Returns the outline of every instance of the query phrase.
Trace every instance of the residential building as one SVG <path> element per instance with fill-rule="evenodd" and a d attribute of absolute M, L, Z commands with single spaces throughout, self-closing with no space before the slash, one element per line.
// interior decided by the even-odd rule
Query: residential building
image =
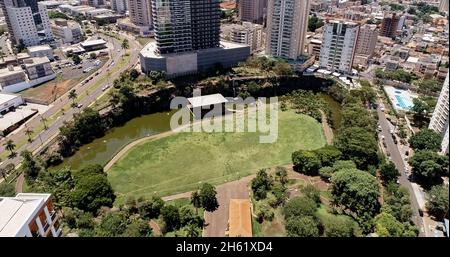
<path fill-rule="evenodd" d="M 439 11 L 442 12 L 447 12 L 448 14 L 449 10 L 449 0 L 440 0 L 439 7 Z"/>
<path fill-rule="evenodd" d="M 130 21 L 135 25 L 143 28 L 141 29 L 149 32 L 151 28 L 152 29 L 153 25 L 152 16 L 152 5 L 151 0 L 128 0 L 128 8 Z"/>
<path fill-rule="evenodd" d="M 399 24 L 401 24 L 401 17 L 399 14 L 395 13 L 387 13 L 384 17 L 381 25 L 380 34 L 382 36 L 392 38 L 396 37 L 398 35 L 397 31 L 399 27 Z"/>
<path fill-rule="evenodd" d="M 292 60 L 296 60 L 304 54 L 308 24 L 308 19 L 310 3 L 310 0 L 269 0 L 268 5 L 267 30 L 266 43 L 266 53 L 274 56 Z"/>
<path fill-rule="evenodd" d="M 5 0 L 2 4 L 7 13 L 7 22 L 9 31 L 15 44 L 22 44 L 26 46 L 38 45 L 43 41 L 51 41 L 53 38 L 46 6 L 41 4 L 35 0 L 18 0 L 14 1 L 10 0 Z"/>
<path fill-rule="evenodd" d="M 27 48 L 27 51 L 31 58 L 32 57 L 46 57 L 51 61 L 55 60 L 54 59 L 53 50 L 49 45 L 41 45 L 37 46 L 32 46 Z"/>
<path fill-rule="evenodd" d="M 309 40 L 308 49 L 308 54 L 313 55 L 314 55 L 315 59 L 315 60 L 319 60 L 321 47 L 322 47 L 322 40 L 321 40 L 314 38 Z"/>
<path fill-rule="evenodd" d="M 52 199 L 50 194 L 19 193 L 14 197 L 6 197 L 0 198 L 0 237 L 57 237 L 61 236 L 61 230 L 59 220 L 59 216 L 54 208 Z"/>
<path fill-rule="evenodd" d="M 324 68 L 330 71 L 350 74 L 352 70 L 353 61 L 355 53 L 359 29 L 359 25 L 357 23 L 340 21 L 330 21 L 324 25 L 323 40 L 319 59 L 320 67 Z"/>
<path fill-rule="evenodd" d="M 97 9 L 90 10 L 85 12 L 85 16 L 88 18 L 92 19 L 97 16 L 102 15 L 108 15 L 112 14 L 112 13 L 110 9 L 102 8 L 95 8 Z"/>
<path fill-rule="evenodd" d="M 260 24 L 264 24 L 265 17 L 267 12 L 267 6 L 268 0 L 240 0 L 238 4 L 239 10 L 239 20 L 242 21 L 250 22 Z"/>
<path fill-rule="evenodd" d="M 176 76 L 195 73 L 215 68 L 218 65 L 224 67 L 229 67 L 240 61 L 244 61 L 250 55 L 250 46 L 228 42 L 220 42 L 220 13 L 219 0 L 154 0 L 152 3 L 152 13 L 154 24 L 156 42 L 152 42 L 146 45 L 140 53 L 140 60 L 142 71 L 146 73 L 153 71 L 164 71 L 169 76 Z"/>
<path fill-rule="evenodd" d="M 99 7 L 105 5 L 105 1 L 103 0 L 87 0 L 86 3 L 87 1 L 87 5 L 95 7 Z"/>
<path fill-rule="evenodd" d="M 53 34 L 56 38 L 60 38 L 63 42 L 64 43 L 69 43 L 71 44 L 80 42 L 82 39 L 82 32 L 81 27 L 78 23 L 74 21 L 70 21 L 63 19 L 56 19 L 51 22 L 51 27 Z"/>
<path fill-rule="evenodd" d="M 378 36 L 377 25 L 372 25 L 366 24 L 360 27 L 360 28 L 356 46 L 356 55 L 372 56 L 374 52 L 377 42 Z"/>
<path fill-rule="evenodd" d="M 118 13 L 125 13 L 128 9 L 128 0 L 111 0 L 111 9 Z"/>
<path fill-rule="evenodd" d="M 443 86 L 441 92 L 439 96 L 438 102 L 433 113 L 429 126 L 429 128 L 433 130 L 442 135 L 445 138 L 442 142 L 441 150 L 443 154 L 448 153 L 449 147 L 449 75 L 448 73 Z"/>
<path fill-rule="evenodd" d="M 263 46 L 263 25 L 256 24 L 249 22 L 243 22 L 242 25 L 234 24 L 230 32 L 230 39 L 232 42 L 249 45 L 252 52 L 259 51 Z"/>

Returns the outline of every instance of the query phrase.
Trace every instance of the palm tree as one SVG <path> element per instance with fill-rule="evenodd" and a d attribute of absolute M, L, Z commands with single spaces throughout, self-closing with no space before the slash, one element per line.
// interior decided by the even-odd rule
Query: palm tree
<path fill-rule="evenodd" d="M 0 174 L 1 174 L 5 181 L 6 183 L 7 181 L 6 174 L 6 170 L 2 168 L 0 168 Z"/>
<path fill-rule="evenodd" d="M 128 39 L 124 39 L 121 45 L 123 47 L 121 48 L 128 49 L 129 48 L 129 44 Z"/>
<path fill-rule="evenodd" d="M 25 133 L 28 137 L 28 141 L 31 142 L 32 142 L 31 134 L 32 135 L 33 134 L 33 130 L 32 130 L 28 128 L 26 128 Z"/>
<path fill-rule="evenodd" d="M 72 106 L 75 106 L 75 101 L 77 97 L 77 94 L 75 89 L 74 89 L 70 91 L 68 97 L 68 98 L 72 100 Z"/>
<path fill-rule="evenodd" d="M 5 143 L 4 144 L 5 148 L 11 152 L 11 156 L 12 155 L 14 154 L 14 150 L 16 146 L 12 140 L 11 139 L 9 140 Z"/>
<path fill-rule="evenodd" d="M 196 209 L 196 214 L 198 214 L 198 208 L 202 207 L 201 206 L 201 199 L 200 195 L 198 191 L 194 191 L 191 196 L 191 202 Z"/>
<path fill-rule="evenodd" d="M 47 119 L 41 115 L 40 118 L 41 122 L 43 123 L 44 127 L 45 130 L 49 128 L 48 127 L 46 123 L 47 121 Z"/>

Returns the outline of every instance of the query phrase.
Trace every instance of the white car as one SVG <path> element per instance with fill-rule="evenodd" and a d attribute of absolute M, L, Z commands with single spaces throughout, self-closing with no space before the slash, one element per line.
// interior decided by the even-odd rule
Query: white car
<path fill-rule="evenodd" d="M 81 103 L 77 105 L 77 108 L 82 108 L 83 107 L 83 103 L 82 105 Z"/>

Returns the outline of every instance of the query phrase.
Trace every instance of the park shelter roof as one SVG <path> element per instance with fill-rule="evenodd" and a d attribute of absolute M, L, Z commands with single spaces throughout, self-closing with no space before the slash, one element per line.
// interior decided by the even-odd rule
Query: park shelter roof
<path fill-rule="evenodd" d="M 228 237 L 252 237 L 251 209 L 251 202 L 247 199 L 230 199 L 229 212 L 229 224 Z"/>
<path fill-rule="evenodd" d="M 219 104 L 227 103 L 228 101 L 227 99 L 220 94 L 213 94 L 211 95 L 205 95 L 196 97 L 188 98 L 188 101 L 193 109 L 198 107 L 214 105 Z"/>

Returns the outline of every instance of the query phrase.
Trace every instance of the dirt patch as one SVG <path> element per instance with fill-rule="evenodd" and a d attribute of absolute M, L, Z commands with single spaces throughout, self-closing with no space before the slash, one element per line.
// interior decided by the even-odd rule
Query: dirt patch
<path fill-rule="evenodd" d="M 43 84 L 26 90 L 20 93 L 23 97 L 37 101 L 43 103 L 49 104 L 62 95 L 68 91 L 77 84 L 79 80 L 68 79 L 63 81 L 55 82 L 55 80 L 47 82 Z"/>
<path fill-rule="evenodd" d="M 159 226 L 155 221 L 151 220 L 150 219 L 149 226 L 150 226 L 152 230 L 152 234 L 155 236 L 162 236 L 162 234 L 161 230 Z"/>

